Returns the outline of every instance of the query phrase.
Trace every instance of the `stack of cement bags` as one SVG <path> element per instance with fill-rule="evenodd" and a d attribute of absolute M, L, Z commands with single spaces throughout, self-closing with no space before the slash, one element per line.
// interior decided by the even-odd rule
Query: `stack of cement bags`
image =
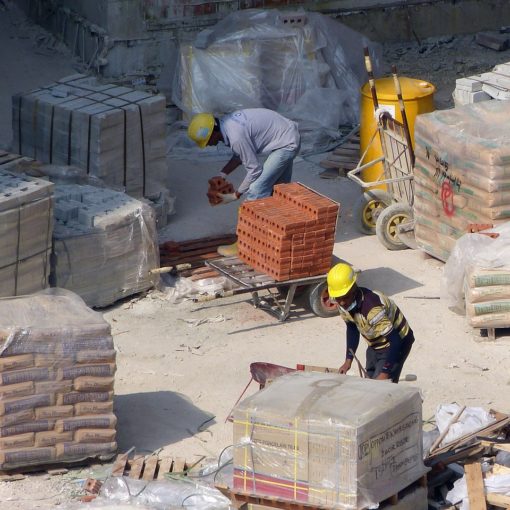
<path fill-rule="evenodd" d="M 416 222 L 415 232 L 418 245 L 425 251 L 443 261 L 447 259 L 457 239 L 465 233 L 470 223 L 495 224 L 506 221 L 510 218 L 510 137 L 507 125 L 510 112 L 510 102 L 498 101 L 488 101 L 418 116 L 415 126 L 415 193 L 414 210 Z"/>
<path fill-rule="evenodd" d="M 48 283 L 50 255 L 51 249 L 53 225 L 53 184 L 47 181 L 22 175 L 17 175 L 0 169 L 0 297 L 20 295 L 34 292 L 46 288 Z"/>
<path fill-rule="evenodd" d="M 466 308 L 466 312 L 470 325 L 476 328 L 507 328 L 510 324 L 510 270 L 506 269 L 484 269 L 477 267 L 471 267 L 466 276 L 466 286 L 465 290 Z"/>
<path fill-rule="evenodd" d="M 0 299 L 0 471 L 37 465 L 76 461 L 94 457 L 111 457 L 116 451 L 116 418 L 113 412 L 113 397 L 114 375 L 116 370 L 115 353 L 110 327 L 100 314 L 89 309 L 79 297 L 67 291 L 51 289 L 30 296 Z"/>
<path fill-rule="evenodd" d="M 13 130 L 14 134 L 13 149 L 23 155 L 35 158 L 45 163 L 73 165 L 86 170 L 88 174 L 101 178 L 106 184 L 123 190 L 135 197 L 158 197 L 166 175 L 166 120 L 165 113 L 166 101 L 164 97 L 110 84 L 99 84 L 95 78 L 82 75 L 74 75 L 27 94 L 20 94 L 13 97 Z"/>
<path fill-rule="evenodd" d="M 52 285 L 71 290 L 80 295 L 90 307 L 104 307 L 122 298 L 151 288 L 158 277 L 150 274 L 150 270 L 159 267 L 159 253 L 155 223 L 154 212 L 148 205 L 119 192 L 87 185 L 72 184 L 64 185 L 56 185 L 55 197 L 54 264 L 52 268 Z"/>

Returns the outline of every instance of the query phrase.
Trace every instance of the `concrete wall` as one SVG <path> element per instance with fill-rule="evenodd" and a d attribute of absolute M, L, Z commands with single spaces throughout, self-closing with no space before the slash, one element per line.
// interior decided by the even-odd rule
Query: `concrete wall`
<path fill-rule="evenodd" d="M 233 11 L 250 8 L 276 8 L 290 10 L 301 8 L 321 12 L 334 18 L 377 41 L 399 41 L 462 33 L 473 33 L 510 24 L 510 0 L 324 0 L 320 1 L 284 0 L 16 0 L 34 19 L 63 37 L 75 55 L 83 61 L 85 67 L 106 77 L 118 78 L 124 76 L 129 80 L 154 76 L 161 91 L 168 93 L 177 55 L 178 40 L 190 39 L 200 30 L 215 23 Z"/>

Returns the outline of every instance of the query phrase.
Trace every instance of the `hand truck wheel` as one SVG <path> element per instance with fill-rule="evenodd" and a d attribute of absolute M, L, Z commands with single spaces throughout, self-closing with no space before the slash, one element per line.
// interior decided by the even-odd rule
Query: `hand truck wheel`
<path fill-rule="evenodd" d="M 326 318 L 338 315 L 338 308 L 336 303 L 330 301 L 327 287 L 327 283 L 324 281 L 309 286 L 306 295 L 307 299 L 307 303 L 313 313 L 318 316 Z"/>
<path fill-rule="evenodd" d="M 399 237 L 398 234 L 397 227 L 412 220 L 413 216 L 412 208 L 407 203 L 399 203 L 397 202 L 384 209 L 379 216 L 376 223 L 376 233 L 379 241 L 389 250 L 401 250 L 409 248 Z"/>
<path fill-rule="evenodd" d="M 392 201 L 390 194 L 383 190 L 377 189 L 373 189 L 363 193 L 354 204 L 353 209 L 353 217 L 358 229 L 363 233 L 369 235 L 374 235 L 376 232 L 376 223 L 378 218 L 384 209 L 390 205 L 391 205 Z"/>

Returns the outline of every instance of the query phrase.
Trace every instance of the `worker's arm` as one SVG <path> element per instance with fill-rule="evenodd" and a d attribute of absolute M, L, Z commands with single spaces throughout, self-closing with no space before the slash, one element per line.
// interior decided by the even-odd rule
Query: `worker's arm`
<path fill-rule="evenodd" d="M 241 159 L 235 153 L 232 157 L 226 164 L 223 168 L 220 173 L 220 176 L 222 173 L 224 178 L 230 174 L 242 164 Z"/>
<path fill-rule="evenodd" d="M 352 322 L 346 322 L 346 358 L 344 363 L 339 369 L 339 373 L 344 374 L 348 372 L 352 365 L 353 357 L 354 357 L 352 353 L 356 353 L 359 343 L 360 335 L 356 325 Z"/>
<path fill-rule="evenodd" d="M 253 182 L 261 175 L 263 167 L 259 162 L 257 156 L 257 152 L 251 139 L 246 136 L 241 136 L 236 140 L 231 140 L 231 147 L 234 152 L 239 155 L 239 157 L 247 173 L 245 178 L 242 182 L 237 191 L 240 194 L 245 193 Z"/>

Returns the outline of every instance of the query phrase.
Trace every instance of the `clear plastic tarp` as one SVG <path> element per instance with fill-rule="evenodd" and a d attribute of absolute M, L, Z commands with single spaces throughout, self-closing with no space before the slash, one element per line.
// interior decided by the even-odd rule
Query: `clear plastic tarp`
<path fill-rule="evenodd" d="M 473 327 L 507 327 L 510 323 L 510 221 L 490 229 L 486 232 L 498 234 L 497 239 L 481 234 L 466 234 L 458 239 L 453 250 L 444 267 L 441 283 L 441 297 L 446 300 L 449 308 L 459 314 L 467 313 Z"/>
<path fill-rule="evenodd" d="M 0 299 L 0 469 L 5 470 L 69 462 L 91 458 L 110 459 L 116 451 L 116 418 L 113 412 L 113 390 L 116 367 L 116 355 L 109 325 L 100 314 L 88 308 L 79 296 L 63 289 L 48 289 L 32 295 Z"/>
<path fill-rule="evenodd" d="M 235 491 L 263 495 L 330 508 L 354 509 L 370 507 L 397 493 L 420 478 L 426 471 L 422 461 L 422 430 L 421 397 L 418 389 L 342 375 L 311 372 L 295 372 L 278 378 L 263 390 L 239 403 L 234 410 L 234 437 L 233 486 Z"/>
<path fill-rule="evenodd" d="M 277 10 L 253 10 L 232 13 L 214 26 L 199 33 L 193 42 L 181 43 L 179 60 L 173 88 L 173 101 L 188 115 L 201 112 L 210 112 L 218 116 L 243 108 L 262 107 L 272 109 L 298 122 L 302 137 L 302 153 L 315 151 L 337 137 L 339 125 L 358 123 L 360 88 L 366 80 L 363 53 L 364 45 L 370 48 L 376 74 L 380 64 L 380 48 L 358 32 L 322 14 L 300 11 L 291 15 Z"/>

